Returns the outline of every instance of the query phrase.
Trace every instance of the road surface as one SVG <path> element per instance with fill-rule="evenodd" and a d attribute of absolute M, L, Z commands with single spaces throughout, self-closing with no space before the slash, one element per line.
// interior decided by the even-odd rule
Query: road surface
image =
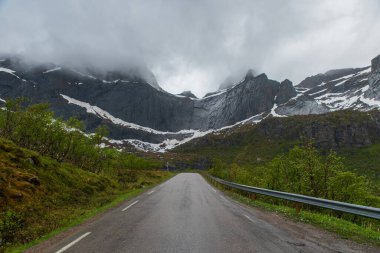
<path fill-rule="evenodd" d="M 69 252 L 73 253 L 98 252 L 145 252 L 177 252 L 263 252 L 267 253 L 274 252 L 378 252 L 379 249 L 370 248 L 341 239 L 334 235 L 304 224 L 291 221 L 274 214 L 247 207 L 233 201 L 211 186 L 198 174 L 189 173 L 183 173 L 108 212 L 94 220 L 76 228 L 63 238 L 54 238 L 33 248 L 27 252 Z"/>

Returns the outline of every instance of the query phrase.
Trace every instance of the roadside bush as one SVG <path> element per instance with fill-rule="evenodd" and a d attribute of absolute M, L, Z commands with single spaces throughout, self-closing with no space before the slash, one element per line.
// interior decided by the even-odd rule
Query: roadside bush
<path fill-rule="evenodd" d="M 6 246 L 12 243 L 16 235 L 16 234 L 23 225 L 23 220 L 21 214 L 9 210 L 2 213 L 0 213 L 0 252 L 1 252 L 5 251 Z"/>
<path fill-rule="evenodd" d="M 359 176 L 352 172 L 345 171 L 342 159 L 333 151 L 323 156 L 318 151 L 310 142 L 303 146 L 296 146 L 286 154 L 277 156 L 264 166 L 249 169 L 233 164 L 231 166 L 221 165 L 217 163 L 209 172 L 213 175 L 234 182 L 275 190 L 295 193 L 317 197 L 358 204 L 380 207 L 380 198 L 374 195 L 368 179 L 363 176 Z"/>
<path fill-rule="evenodd" d="M 101 144 L 108 132 L 107 128 L 103 126 L 99 126 L 92 135 L 84 135 L 84 124 L 76 118 L 70 118 L 66 120 L 55 118 L 53 113 L 49 108 L 49 104 L 33 104 L 29 105 L 25 99 L 7 100 L 5 110 L 0 110 L 0 136 L 4 137 L 13 141 L 19 146 L 37 151 L 42 155 L 50 156 L 60 162 L 68 162 L 81 168 L 96 173 L 104 172 L 105 168 L 140 169 L 158 167 L 158 164 L 135 156 L 118 151 L 112 148 L 101 148 Z"/>

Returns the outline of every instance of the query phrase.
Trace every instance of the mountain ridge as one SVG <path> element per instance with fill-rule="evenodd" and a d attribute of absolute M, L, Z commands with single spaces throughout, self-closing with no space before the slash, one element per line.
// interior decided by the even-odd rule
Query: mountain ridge
<path fill-rule="evenodd" d="M 293 115 L 318 114 L 350 108 L 364 111 L 380 107 L 379 95 L 380 91 L 379 56 L 372 60 L 371 67 L 332 70 L 309 77 L 295 86 L 287 79 L 281 82 L 269 79 L 265 73 L 255 76 L 252 70 L 248 71 L 245 77 L 242 81 L 227 88 L 201 98 L 197 98 L 189 93 L 175 95 L 162 90 L 155 81 L 148 82 L 137 73 L 123 73 L 109 71 L 105 76 L 98 73 L 83 73 L 77 70 L 50 64 L 35 66 L 28 69 L 23 68 L 20 63 L 9 58 L 0 62 L 0 98 L 4 100 L 22 96 L 30 98 L 33 103 L 49 103 L 56 114 L 65 118 L 75 116 L 86 123 L 86 131 L 91 132 L 100 124 L 105 124 L 110 130 L 110 137 L 117 143 L 131 144 L 140 149 L 154 151 L 165 151 L 190 140 L 224 128 L 234 127 L 236 125 L 258 122 L 267 117 L 285 117 Z M 153 73 L 150 80 L 155 80 Z"/>

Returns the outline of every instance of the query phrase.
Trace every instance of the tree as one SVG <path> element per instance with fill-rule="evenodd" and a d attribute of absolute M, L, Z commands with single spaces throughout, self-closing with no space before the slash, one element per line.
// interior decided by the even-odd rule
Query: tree
<path fill-rule="evenodd" d="M 322 191 L 322 197 L 327 198 L 332 189 L 330 188 L 331 186 L 329 183 L 330 178 L 334 176 L 335 176 L 336 172 L 339 171 L 343 171 L 344 169 L 344 165 L 341 157 L 339 157 L 335 151 L 331 150 L 329 154 L 325 160 L 325 162 L 323 166 Z"/>
<path fill-rule="evenodd" d="M 266 175 L 267 181 L 267 188 L 275 190 L 285 190 L 286 187 L 287 189 L 287 172 L 286 174 L 287 161 L 284 156 L 277 156 L 268 164 L 267 169 L 267 177 Z"/>
<path fill-rule="evenodd" d="M 337 171 L 335 176 L 330 178 L 329 183 L 329 188 L 331 189 L 330 196 L 333 199 L 345 202 L 356 203 L 361 204 L 367 195 L 369 191 L 369 186 L 368 182 L 365 177 L 359 176 L 354 173 L 346 171 Z"/>
<path fill-rule="evenodd" d="M 107 128 L 107 127 L 102 125 L 102 126 L 97 127 L 95 131 L 95 135 L 94 133 L 93 137 L 94 142 L 96 145 L 100 145 L 102 141 L 102 139 L 108 135 L 109 133 L 108 129 Z"/>

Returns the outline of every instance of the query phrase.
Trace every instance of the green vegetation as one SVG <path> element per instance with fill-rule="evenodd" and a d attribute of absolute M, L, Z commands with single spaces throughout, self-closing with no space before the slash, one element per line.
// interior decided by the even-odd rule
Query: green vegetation
<path fill-rule="evenodd" d="M 363 175 L 370 179 L 374 181 L 375 184 L 380 185 L 380 144 L 374 144 L 366 147 L 360 148 L 342 150 L 340 153 L 344 160 L 345 168 L 358 174 Z M 377 188 L 377 194 L 380 195 L 380 187 Z"/>
<path fill-rule="evenodd" d="M 107 134 L 107 128 L 99 127 L 92 135 L 85 135 L 83 123 L 74 118 L 67 119 L 56 119 L 46 104 L 29 105 L 22 99 L 7 101 L 5 110 L 0 110 L 0 252 L 10 248 L 20 251 L 31 244 L 81 222 L 85 219 L 141 191 L 170 177 L 170 173 L 157 170 L 164 165 L 152 158 L 143 158 L 110 148 L 101 148 L 102 140 Z M 307 139 L 310 129 L 346 129 L 353 122 L 366 122 L 365 125 L 373 126 L 372 118 L 369 113 L 339 112 L 328 115 L 302 116 L 293 118 L 269 119 L 256 126 L 246 126 L 198 139 L 176 149 L 176 153 L 165 154 L 166 161 L 172 158 L 186 162 L 190 167 L 192 161 L 213 161 L 213 168 L 209 171 L 215 176 L 232 181 L 249 185 L 372 206 L 380 207 L 380 189 L 379 184 L 380 162 L 379 158 L 380 144 L 365 145 L 358 147 L 343 146 L 337 149 L 337 153 L 329 150 L 335 144 L 329 142 L 331 138 L 323 138 L 327 132 L 321 131 L 321 136 L 316 136 L 315 143 L 318 149 L 308 143 L 303 144 L 302 140 Z M 298 218 L 351 237 L 377 239 L 380 227 L 379 222 L 346 214 L 305 206 Z M 288 202 L 260 195 L 258 205 L 288 214 L 295 213 Z M 356 131 L 357 138 L 361 139 L 360 131 Z"/>
<path fill-rule="evenodd" d="M 342 237 L 342 238 L 354 240 L 360 243 L 369 243 L 375 245 L 380 246 L 380 231 L 378 227 L 376 228 L 373 223 L 369 223 L 357 224 L 335 216 L 330 214 L 322 213 L 316 211 L 304 209 L 298 213 L 295 208 L 289 206 L 273 204 L 259 198 L 254 200 L 241 193 L 233 192 L 224 190 L 229 196 L 245 204 L 263 209 L 269 211 L 278 213 L 283 215 L 296 221 L 312 224 L 323 229 L 336 233 Z"/>
<path fill-rule="evenodd" d="M 317 197 L 371 206 L 380 207 L 380 198 L 373 195 L 373 188 L 367 178 L 348 171 L 344 171 L 344 165 L 341 158 L 333 150 L 326 156 L 322 155 L 308 142 L 304 147 L 296 146 L 286 154 L 277 156 L 266 164 L 255 168 L 247 168 L 234 164 L 227 166 L 220 164 L 211 169 L 210 173 L 215 176 L 231 181 L 254 186 L 275 190 L 295 193 Z"/>
<path fill-rule="evenodd" d="M 96 173 L 100 173 L 109 168 L 132 168 L 137 169 L 141 168 L 154 167 L 156 168 L 162 166 L 155 162 L 142 159 L 132 155 L 128 155 L 111 148 L 100 148 L 99 145 L 104 137 L 107 135 L 107 129 L 102 126 L 96 129 L 94 134 L 87 136 L 82 132 L 84 128 L 83 123 L 74 118 L 69 118 L 68 120 L 56 119 L 47 104 L 35 104 L 25 107 L 26 102 L 22 99 L 6 101 L 6 110 L 0 111 L 0 136 L 11 140 L 18 145 L 38 152 L 42 155 L 48 156 L 60 162 L 68 162 L 82 169 Z"/>
<path fill-rule="evenodd" d="M 318 115 L 295 116 L 283 118 L 268 118 L 255 125 L 243 125 L 232 129 L 228 129 L 215 134 L 210 134 L 187 143 L 176 148 L 172 156 L 179 161 L 191 156 L 193 160 L 203 158 L 213 161 L 218 164 L 224 164 L 228 166 L 235 164 L 248 169 L 254 169 L 266 164 L 279 155 L 288 153 L 295 145 L 302 145 L 309 140 L 313 140 L 315 146 L 322 155 L 326 155 L 333 149 L 342 159 L 344 170 L 353 172 L 370 180 L 373 185 L 378 187 L 373 191 L 380 196 L 380 140 L 378 120 L 380 116 L 379 111 L 363 112 L 347 110 Z"/>
<path fill-rule="evenodd" d="M 244 125 L 222 131 L 193 140 L 176 148 L 172 156 L 178 160 L 186 159 L 190 162 L 202 159 L 209 159 L 213 165 L 209 172 L 218 177 L 239 183 L 265 188 L 308 195 L 323 198 L 372 206 L 380 208 L 380 140 L 378 120 L 380 115 L 378 111 L 362 112 L 347 110 L 318 115 L 295 116 L 283 118 L 268 118 L 256 125 Z M 242 192 L 233 192 L 232 195 L 268 209 L 276 210 L 304 221 L 310 222 L 338 233 L 343 236 L 364 241 L 371 241 L 379 244 L 380 222 L 375 220 L 304 205 L 299 216 L 294 209 L 294 203 L 265 196 L 257 196 L 258 202 L 247 199 Z"/>
<path fill-rule="evenodd" d="M 365 176 L 360 176 L 352 172 L 344 170 L 344 164 L 341 157 L 332 151 L 325 155 L 320 154 L 309 142 L 302 146 L 296 146 L 287 153 L 274 157 L 269 163 L 255 167 L 248 167 L 240 166 L 236 164 L 228 165 L 219 162 L 209 171 L 212 175 L 226 180 L 248 185 L 270 189 L 306 195 L 316 197 L 376 207 L 380 207 L 380 198 L 375 194 L 376 186 L 371 183 Z M 332 217 L 341 218 L 353 224 L 352 228 L 361 226 L 366 230 L 374 230 L 370 237 L 380 234 L 380 222 L 375 220 L 342 213 L 315 207 L 304 205 L 304 209 L 308 211 L 304 217 L 316 223 L 331 219 L 335 221 Z M 284 207 L 293 204 L 291 202 L 260 195 L 261 200 L 271 204 L 282 206 L 280 209 L 289 210 Z M 338 231 L 346 228 L 330 228 Z M 326 223 L 323 227 L 330 227 Z M 328 219 L 324 216 L 328 215 Z M 349 224 L 345 222 L 341 224 Z"/>
<path fill-rule="evenodd" d="M 66 121 L 62 119 L 55 119 L 49 110 L 47 105 L 40 105 L 22 106 L 26 103 L 22 100 L 7 102 L 7 110 L 0 111 L 0 252 L 18 245 L 26 244 L 49 234 L 58 232 L 64 228 L 75 224 L 141 191 L 170 177 L 170 173 L 157 170 L 161 164 L 153 160 L 148 160 L 109 148 L 101 148 L 99 144 L 106 133 L 106 129 L 102 127 L 97 129 L 96 133 L 90 136 L 86 136 L 80 131 L 83 127 L 82 123 L 72 118 Z"/>

